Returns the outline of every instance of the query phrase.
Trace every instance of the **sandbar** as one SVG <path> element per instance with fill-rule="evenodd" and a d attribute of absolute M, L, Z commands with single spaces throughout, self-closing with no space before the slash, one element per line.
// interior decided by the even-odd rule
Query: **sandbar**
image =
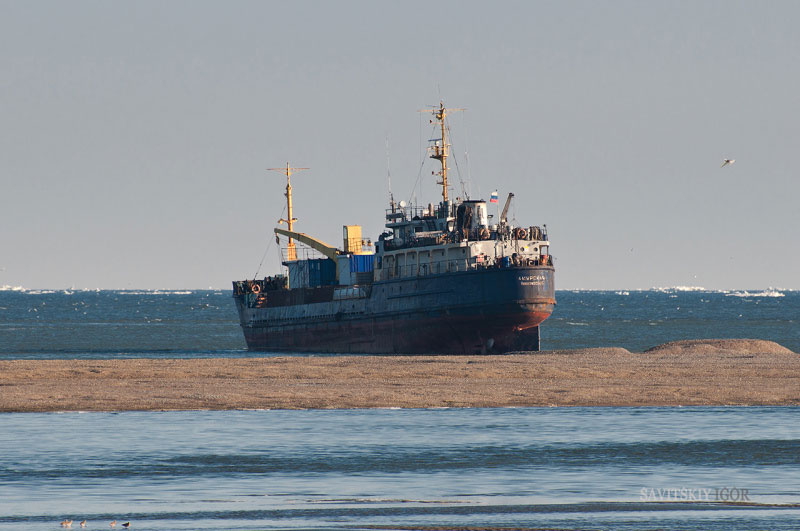
<path fill-rule="evenodd" d="M 800 405 L 800 356 L 771 341 L 741 340 L 699 340 L 671 342 L 637 354 L 622 348 L 596 348 L 480 356 L 294 356 L 247 358 L 181 359 L 49 360 L 0 360 L 0 412 L 37 412 L 80 411 L 383 408 L 580 406 L 775 405 Z"/>

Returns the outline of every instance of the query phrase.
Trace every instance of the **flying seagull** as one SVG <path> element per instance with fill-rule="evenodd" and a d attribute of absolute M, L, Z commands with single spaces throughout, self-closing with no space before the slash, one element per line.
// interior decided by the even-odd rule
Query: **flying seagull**
<path fill-rule="evenodd" d="M 722 165 L 721 164 L 721 168 L 726 166 L 727 165 L 733 165 L 731 164 L 735 163 L 735 159 L 724 159 L 724 161 Z"/>

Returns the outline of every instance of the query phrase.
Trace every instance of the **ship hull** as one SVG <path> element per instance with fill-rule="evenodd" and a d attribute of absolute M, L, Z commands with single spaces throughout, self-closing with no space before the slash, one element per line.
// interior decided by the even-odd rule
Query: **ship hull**
<path fill-rule="evenodd" d="M 523 350 L 539 350 L 539 326 L 552 312 L 555 304 L 553 269 L 547 265 L 451 273 L 378 282 L 371 286 L 367 295 L 357 298 L 261 308 L 248 308 L 243 299 L 237 299 L 244 336 L 250 350 L 320 353 L 395 354 L 491 354 Z"/>

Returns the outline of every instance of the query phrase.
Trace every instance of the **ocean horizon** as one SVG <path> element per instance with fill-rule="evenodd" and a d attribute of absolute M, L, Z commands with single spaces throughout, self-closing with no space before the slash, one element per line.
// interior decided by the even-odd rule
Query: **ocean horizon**
<path fill-rule="evenodd" d="M 39 290 L 16 287 L 0 289 L 0 359 L 84 359 L 138 357 L 232 357 L 277 355 L 277 353 L 247 351 L 230 290 L 142 289 L 112 290 Z M 621 347 L 638 353 L 670 341 L 693 339 L 729 339 L 744 338 L 774 341 L 795 352 L 800 352 L 800 291 L 776 288 L 760 289 L 708 290 L 700 287 L 679 286 L 640 290 L 557 290 L 555 311 L 541 326 L 542 350 L 555 350 L 597 347 Z"/>

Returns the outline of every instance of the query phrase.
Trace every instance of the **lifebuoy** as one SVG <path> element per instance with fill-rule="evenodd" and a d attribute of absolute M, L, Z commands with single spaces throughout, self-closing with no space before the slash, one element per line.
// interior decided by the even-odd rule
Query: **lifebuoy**
<path fill-rule="evenodd" d="M 251 291 L 256 294 L 260 293 L 261 289 L 260 285 L 256 283 L 253 283 L 251 287 Z"/>

